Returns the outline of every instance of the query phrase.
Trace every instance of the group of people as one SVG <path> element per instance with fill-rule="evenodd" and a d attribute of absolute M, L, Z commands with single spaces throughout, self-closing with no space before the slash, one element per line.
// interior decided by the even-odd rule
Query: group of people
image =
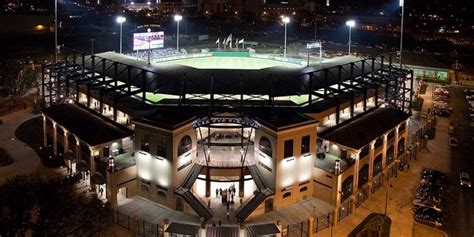
<path fill-rule="evenodd" d="M 236 189 L 234 184 L 230 184 L 229 188 L 224 189 L 220 188 L 216 188 L 216 197 L 221 197 L 221 202 L 227 204 L 227 208 L 229 209 L 229 205 L 230 203 L 234 203 L 234 198 L 236 193 Z"/>
<path fill-rule="evenodd" d="M 173 56 L 177 56 L 186 55 L 187 51 L 184 49 L 177 50 L 174 48 L 167 48 L 163 49 L 151 49 L 150 52 L 150 57 L 151 59 L 160 58 L 164 58 Z M 138 51 L 127 54 L 132 57 L 137 58 L 144 60 L 148 59 L 148 50 L 140 50 L 142 51 Z"/>

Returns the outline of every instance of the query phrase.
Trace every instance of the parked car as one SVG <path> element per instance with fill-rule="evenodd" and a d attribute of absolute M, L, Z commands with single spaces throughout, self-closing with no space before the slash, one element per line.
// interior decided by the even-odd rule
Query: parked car
<path fill-rule="evenodd" d="M 428 199 L 415 199 L 413 202 L 414 208 L 425 207 L 431 208 L 436 210 L 438 211 L 442 211 L 443 209 L 440 203 L 438 203 Z"/>
<path fill-rule="evenodd" d="M 414 216 L 416 221 L 427 224 L 432 225 L 436 227 L 442 227 L 445 221 L 445 217 L 443 213 L 434 209 L 425 207 L 416 207 L 418 208 L 414 208 Z"/>
<path fill-rule="evenodd" d="M 468 173 L 464 172 L 461 172 L 459 176 L 460 181 L 460 185 L 463 187 L 466 187 L 464 186 L 471 188 L 471 179 Z"/>

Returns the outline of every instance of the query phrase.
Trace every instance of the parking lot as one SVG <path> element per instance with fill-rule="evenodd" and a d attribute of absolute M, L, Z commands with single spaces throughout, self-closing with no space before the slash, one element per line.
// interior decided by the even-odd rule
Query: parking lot
<path fill-rule="evenodd" d="M 449 136 L 458 140 L 458 147 L 450 147 L 450 160 L 451 172 L 447 173 L 447 188 L 445 194 L 445 213 L 448 219 L 448 223 L 443 227 L 450 236 L 474 236 L 474 193 L 467 187 L 463 188 L 460 186 L 459 173 L 464 172 L 470 174 L 471 178 L 474 174 L 474 127 L 471 126 L 471 119 L 467 102 L 463 91 L 466 87 L 455 86 L 450 89 L 452 97 L 448 105 L 454 109 L 449 118 L 450 123 L 454 128 L 453 132 Z"/>

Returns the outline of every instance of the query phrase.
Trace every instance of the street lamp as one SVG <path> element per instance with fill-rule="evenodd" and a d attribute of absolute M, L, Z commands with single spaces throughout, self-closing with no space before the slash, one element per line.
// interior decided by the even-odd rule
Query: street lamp
<path fill-rule="evenodd" d="M 352 27 L 356 26 L 355 25 L 355 21 L 353 20 L 348 20 L 350 21 L 346 21 L 346 26 L 350 27 L 349 28 L 349 35 L 348 50 L 348 55 L 351 55 L 351 31 Z"/>
<path fill-rule="evenodd" d="M 399 5 L 401 8 L 401 25 L 400 42 L 400 68 L 402 68 L 402 59 L 403 41 L 403 36 L 404 18 L 404 0 L 399 0 Z"/>
<path fill-rule="evenodd" d="M 385 204 L 385 208 L 384 215 L 387 216 L 387 212 L 388 198 L 389 188 L 393 187 L 392 184 L 387 184 L 386 191 Z"/>
<path fill-rule="evenodd" d="M 179 24 L 183 17 L 180 15 L 178 14 L 174 16 L 174 19 L 177 23 L 177 50 L 179 50 Z"/>
<path fill-rule="evenodd" d="M 285 17 L 282 18 L 282 22 L 284 23 L 284 29 L 285 33 L 284 40 L 284 58 L 286 58 L 287 48 L 287 25 L 290 21 L 290 18 L 285 16 Z"/>
<path fill-rule="evenodd" d="M 122 53 L 122 26 L 123 24 L 126 20 L 126 18 L 122 16 L 118 16 L 116 19 L 116 22 L 120 24 L 120 48 L 119 53 Z"/>

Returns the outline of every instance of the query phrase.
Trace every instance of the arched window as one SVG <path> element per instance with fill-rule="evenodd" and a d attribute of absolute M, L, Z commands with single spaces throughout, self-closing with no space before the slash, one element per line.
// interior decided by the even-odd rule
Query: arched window
<path fill-rule="evenodd" d="M 362 168 L 360 168 L 359 172 L 358 181 L 358 185 L 359 189 L 361 187 L 368 182 L 369 172 L 369 164 L 365 164 Z"/>
<path fill-rule="evenodd" d="M 191 150 L 192 146 L 192 140 L 190 136 L 186 135 L 180 141 L 178 145 L 178 156 L 179 156 Z"/>
<path fill-rule="evenodd" d="M 391 164 L 393 162 L 394 158 L 394 147 L 392 144 L 387 150 L 386 156 L 387 158 L 387 162 L 386 160 L 387 165 Z"/>
<path fill-rule="evenodd" d="M 341 201 L 346 199 L 347 198 L 351 195 L 352 195 L 353 191 L 353 177 L 352 175 L 348 177 L 343 181 L 342 186 Z"/>
<path fill-rule="evenodd" d="M 398 154 L 399 156 L 403 154 L 405 150 L 405 138 L 403 137 L 399 140 L 398 145 Z"/>
<path fill-rule="evenodd" d="M 158 191 L 157 195 L 158 193 L 158 196 L 165 198 L 166 198 L 166 193 L 163 191 Z"/>
<path fill-rule="evenodd" d="M 291 196 L 291 192 L 287 192 L 283 194 L 283 198 L 287 198 Z"/>
<path fill-rule="evenodd" d="M 259 150 L 265 154 L 270 157 L 272 157 L 272 146 L 270 141 L 267 137 L 263 136 L 260 138 L 259 145 Z"/>
<path fill-rule="evenodd" d="M 374 159 L 373 166 L 373 172 L 372 176 L 374 176 L 378 174 L 382 171 L 382 154 L 380 154 Z"/>

